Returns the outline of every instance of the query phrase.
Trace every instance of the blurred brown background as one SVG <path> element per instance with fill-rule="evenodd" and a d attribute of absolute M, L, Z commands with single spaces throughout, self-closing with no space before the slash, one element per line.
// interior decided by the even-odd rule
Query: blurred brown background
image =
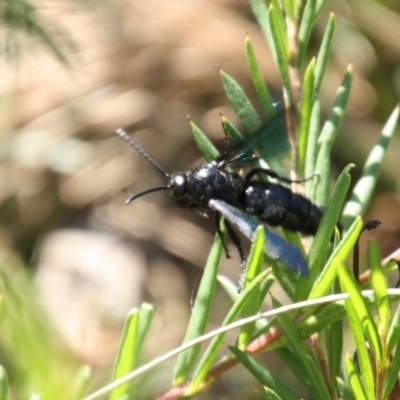
<path fill-rule="evenodd" d="M 155 357 L 180 343 L 190 310 L 190 304 L 213 238 L 213 223 L 181 208 L 163 192 L 152 194 L 124 207 L 124 200 L 130 194 L 165 182 L 164 177 L 113 132 L 123 126 L 167 171 L 186 170 L 202 162 L 193 140 L 187 118 L 188 114 L 218 145 L 223 137 L 219 112 L 236 121 L 223 91 L 216 65 L 236 78 L 257 105 L 243 53 L 245 36 L 249 34 L 269 86 L 279 99 L 281 87 L 278 74 L 265 42 L 245 0 L 187 1 L 135 0 L 78 2 L 58 0 L 32 2 L 35 8 L 31 17 L 40 27 L 27 33 L 23 16 L 4 23 L 1 32 L 2 53 L 0 80 L 0 252 L 4 269 L 13 272 L 7 260 L 14 257 L 32 273 L 41 300 L 54 326 L 77 357 L 95 367 L 107 366 L 112 363 L 126 311 L 146 300 L 156 305 L 156 315 L 145 351 L 146 358 Z M 348 112 L 333 154 L 338 171 L 350 162 L 357 163 L 353 175 L 356 181 L 366 156 L 378 137 L 382 126 L 400 98 L 400 7 L 398 1 L 331 0 L 317 24 L 310 48 L 317 50 L 331 9 L 336 13 L 336 28 L 329 66 L 321 93 L 325 116 L 348 64 L 353 62 L 355 74 Z M 400 246 L 400 232 L 398 155 L 400 140 L 394 137 L 368 217 L 382 220 L 382 225 L 376 233 L 384 256 Z M 238 275 L 238 260 L 232 248 L 233 261 L 222 260 L 221 272 L 236 280 Z M 227 384 L 237 392 L 228 398 L 241 398 L 241 380 Z M 217 301 L 225 311 L 230 302 L 223 293 L 217 293 Z M 11 2 L 4 2 L 3 18 L 10 14 Z M 159 381 L 160 387 L 168 387 L 170 375 Z"/>

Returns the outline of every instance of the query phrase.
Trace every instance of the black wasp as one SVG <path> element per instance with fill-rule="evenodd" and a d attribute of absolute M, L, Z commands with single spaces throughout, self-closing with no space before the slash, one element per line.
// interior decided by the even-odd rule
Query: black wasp
<path fill-rule="evenodd" d="M 228 233 L 238 250 L 243 267 L 244 257 L 239 238 L 229 225 L 232 224 L 251 240 L 258 225 L 262 222 L 274 227 L 280 226 L 291 231 L 296 231 L 309 235 L 315 235 L 323 214 L 323 209 L 305 197 L 280 184 L 258 180 L 261 174 L 287 183 L 298 182 L 283 177 L 272 170 L 259 167 L 251 168 L 244 177 L 227 169 L 238 165 L 253 164 L 262 156 L 279 156 L 287 147 L 287 142 L 280 133 L 274 134 L 274 129 L 279 121 L 277 115 L 266 128 L 261 129 L 253 135 L 211 162 L 202 164 L 191 170 L 169 174 L 156 162 L 121 128 L 115 132 L 124 139 L 155 167 L 167 177 L 168 181 L 167 185 L 148 189 L 127 198 L 126 204 L 146 194 L 161 190 L 168 190 L 169 194 L 179 200 L 186 200 L 191 208 L 202 210 L 212 209 L 216 211 L 216 223 L 219 232 L 219 220 L 221 215 L 225 217 Z M 308 267 L 299 249 L 272 232 L 265 226 L 266 242 L 265 251 L 272 259 L 304 276 L 308 276 Z M 259 155 L 255 153 L 256 147 Z"/>

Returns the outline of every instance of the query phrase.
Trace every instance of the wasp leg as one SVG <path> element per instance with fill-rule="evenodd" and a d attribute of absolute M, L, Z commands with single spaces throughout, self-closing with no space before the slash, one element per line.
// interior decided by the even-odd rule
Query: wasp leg
<path fill-rule="evenodd" d="M 294 180 L 284 177 L 272 170 L 264 168 L 254 168 L 247 173 L 244 179 L 246 185 L 247 184 L 248 184 L 255 174 L 261 173 L 273 178 L 275 178 L 281 181 L 288 183 L 300 183 L 305 182 L 311 179 L 316 175 L 315 173 L 309 177 L 304 179 Z"/>
<path fill-rule="evenodd" d="M 240 275 L 238 283 L 238 291 L 239 293 L 243 290 L 244 286 L 244 277 L 246 265 L 246 261 L 244 253 L 242 246 L 242 244 L 238 236 L 228 221 L 225 221 L 226 226 L 227 230 L 229 236 L 236 248 L 238 252 L 240 261 Z"/>
<path fill-rule="evenodd" d="M 220 221 L 221 217 L 219 213 L 217 211 L 215 214 L 215 224 L 217 233 L 222 243 L 226 257 L 227 259 L 231 258 L 226 244 L 225 241 L 224 236 L 220 228 Z M 226 223 L 228 222 L 224 221 L 225 224 L 228 224 Z"/>

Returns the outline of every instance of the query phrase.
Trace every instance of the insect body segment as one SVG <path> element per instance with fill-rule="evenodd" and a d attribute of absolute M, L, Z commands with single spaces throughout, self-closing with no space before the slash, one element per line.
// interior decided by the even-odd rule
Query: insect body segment
<path fill-rule="evenodd" d="M 266 182 L 250 182 L 244 190 L 243 209 L 249 213 L 258 216 L 260 220 L 274 227 L 279 226 L 291 231 L 297 231 L 309 235 L 315 235 L 323 214 L 323 209 L 300 194 L 294 193 L 288 188 L 278 184 Z"/>
<path fill-rule="evenodd" d="M 205 209 L 209 209 L 209 203 L 210 199 L 216 198 L 227 202 L 235 206 L 239 206 L 239 194 L 243 191 L 244 185 L 243 179 L 237 174 L 228 172 L 224 170 L 218 169 L 215 162 L 211 162 L 199 166 L 191 171 L 175 173 L 170 177 L 168 185 L 169 189 L 171 195 L 179 199 L 187 199 L 193 206 Z"/>

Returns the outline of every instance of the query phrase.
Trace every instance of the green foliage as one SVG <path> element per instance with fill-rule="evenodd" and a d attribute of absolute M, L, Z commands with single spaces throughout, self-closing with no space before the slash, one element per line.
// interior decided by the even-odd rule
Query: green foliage
<path fill-rule="evenodd" d="M 367 291 L 362 291 L 360 284 L 347 269 L 346 264 L 363 229 L 362 214 L 369 204 L 383 159 L 398 122 L 399 108 L 395 108 L 383 130 L 381 137 L 367 159 L 362 176 L 355 185 L 349 201 L 345 201 L 350 185 L 351 164 L 344 168 L 332 189 L 330 153 L 345 114 L 353 78 L 353 67 L 349 65 L 337 90 L 328 116 L 321 126 L 319 91 L 328 65 L 335 25 L 333 12 L 327 24 L 319 51 L 310 48 L 310 37 L 326 0 L 305 0 L 300 8 L 295 0 L 272 1 L 248 0 L 265 36 L 281 75 L 284 104 L 287 109 L 287 129 L 293 140 L 290 176 L 306 177 L 318 170 L 318 174 L 306 183 L 306 194 L 326 208 L 316 236 L 308 240 L 305 253 L 310 270 L 310 278 L 299 277 L 270 261 L 264 270 L 264 229 L 258 229 L 248 258 L 241 294 L 235 285 L 217 275 L 223 248 L 221 235 L 216 234 L 194 303 L 191 316 L 182 346 L 144 366 L 139 367 L 139 358 L 153 314 L 152 306 L 145 304 L 129 313 L 114 368 L 111 385 L 84 398 L 90 400 L 109 392 L 109 400 L 137 398 L 140 394 L 134 380 L 166 360 L 178 355 L 173 369 L 171 389 L 164 398 L 188 398 L 206 390 L 214 380 L 239 363 L 251 373 L 264 388 L 261 397 L 271 399 L 299 399 L 297 391 L 253 358 L 256 353 L 274 350 L 308 393 L 308 397 L 318 399 L 387 399 L 397 384 L 400 367 L 400 314 L 399 307 L 392 313 L 392 306 L 397 298 L 388 289 L 387 276 L 389 269 L 382 268 L 381 255 L 375 242 L 371 241 L 368 251 L 368 265 L 371 270 Z M 245 50 L 251 75 L 263 112 L 261 117 L 245 92 L 233 77 L 221 70 L 220 75 L 226 94 L 243 125 L 250 134 L 261 128 L 263 119 L 272 117 L 274 110 L 272 98 L 264 82 L 251 41 L 248 36 L 245 41 Z M 28 308 L 18 294 L 12 292 L 12 285 L 5 285 L 11 297 L 3 324 L 16 335 L 10 335 L 10 350 L 22 345 L 30 338 L 19 334 L 21 327 L 13 317 L 12 306 L 19 312 Z M 233 303 L 218 329 L 206 334 L 215 300 L 214 294 L 219 281 Z M 68 399 L 80 399 L 88 383 L 90 371 L 82 366 L 75 375 L 66 372 L 62 379 L 73 381 Z M 191 121 L 193 134 L 200 150 L 208 162 L 217 157 L 218 152 L 202 130 Z M 273 310 L 263 313 L 264 303 L 274 283 L 278 284 L 292 302 L 291 306 L 282 306 L 278 299 L 272 298 Z M 357 357 L 348 354 L 342 359 L 344 320 L 349 323 Z M 234 142 L 240 141 L 240 133 L 230 121 L 222 117 L 224 129 Z M 6 370 L 0 369 L 0 398 L 7 399 L 8 381 Z M 52 379 L 46 383 L 58 395 L 60 390 L 50 365 L 40 366 Z M 31 368 L 36 366 L 39 347 L 34 352 L 25 354 Z M 298 235 L 285 233 L 285 237 L 297 246 L 302 243 Z M 227 333 L 239 327 L 237 337 L 228 343 Z M 47 335 L 43 325 L 35 320 L 37 332 Z M 44 390 L 43 377 L 39 377 L 37 391 Z M 338 224 L 343 206 L 342 221 L 343 231 L 339 233 Z M 293 128 L 293 109 L 297 116 L 297 128 Z M 31 382 L 23 382 L 23 387 L 33 391 Z M 228 356 L 222 355 L 227 346 L 230 351 Z M 63 367 L 57 365 L 58 378 Z M 300 84 L 299 94 L 293 89 Z M 309 57 L 310 52 L 318 55 Z"/>

